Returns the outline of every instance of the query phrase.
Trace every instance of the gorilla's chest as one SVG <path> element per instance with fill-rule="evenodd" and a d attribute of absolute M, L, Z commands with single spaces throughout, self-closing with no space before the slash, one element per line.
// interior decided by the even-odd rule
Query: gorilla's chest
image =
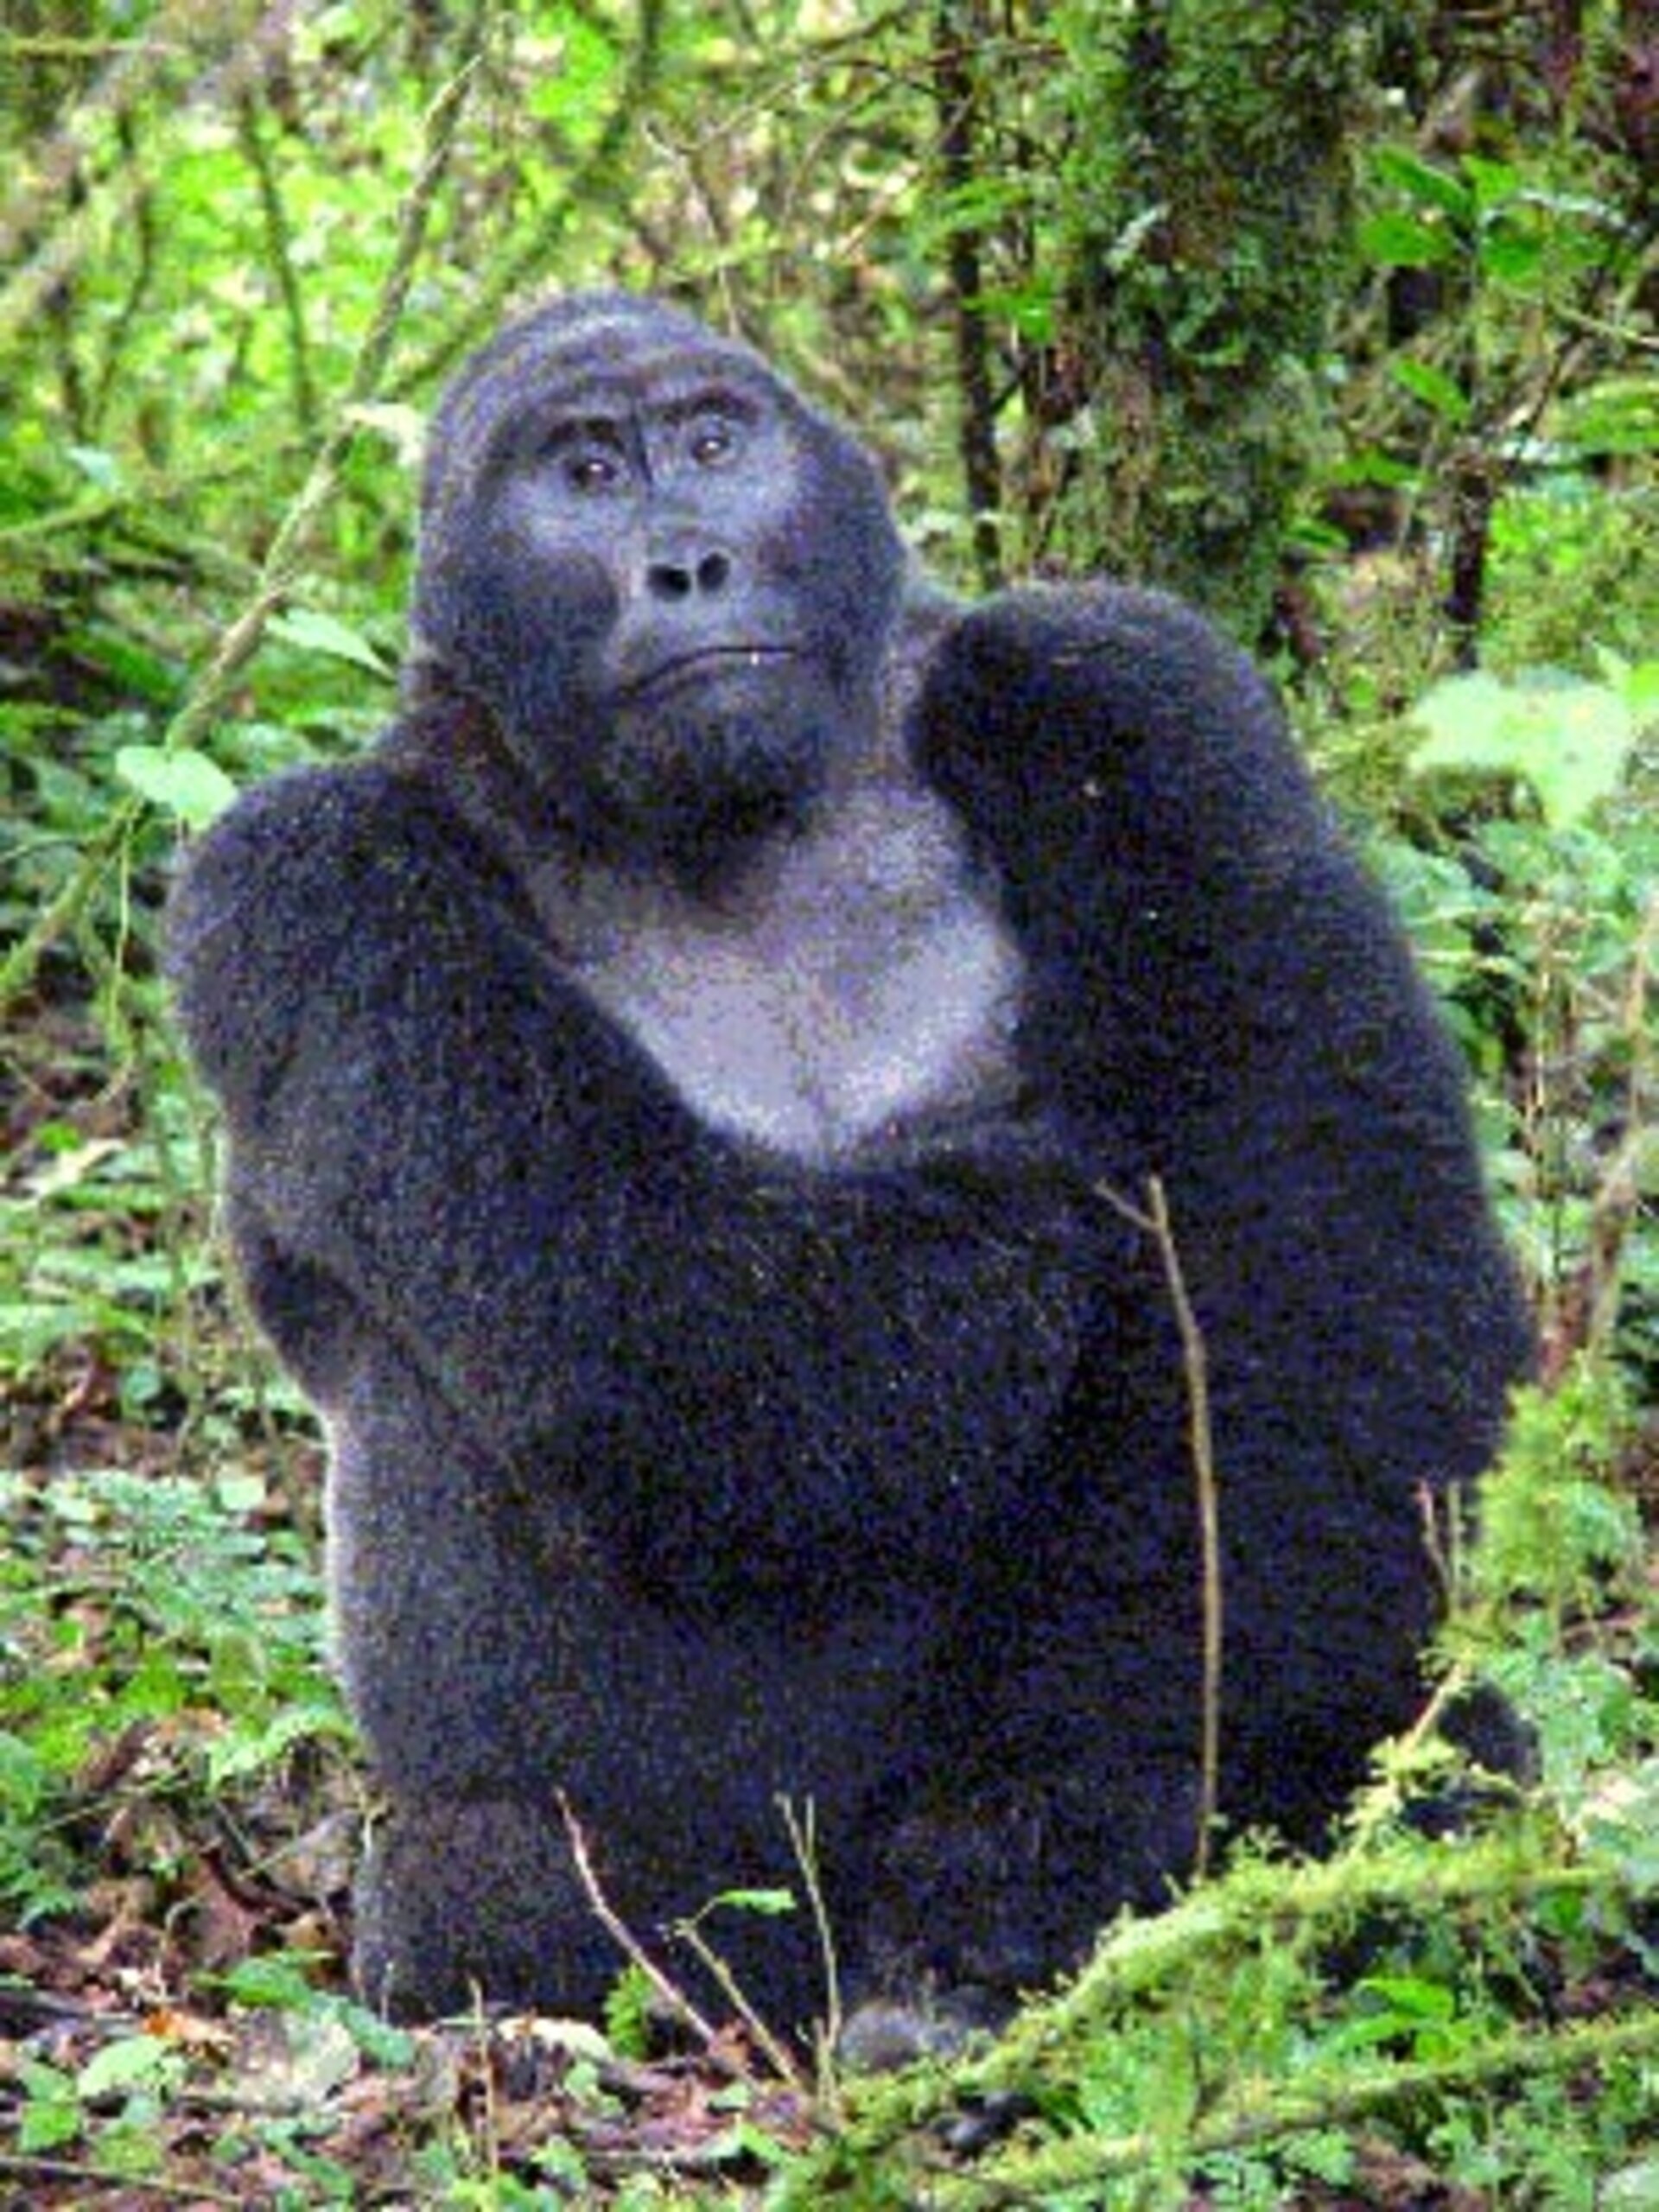
<path fill-rule="evenodd" d="M 645 1051 L 687 1107 L 709 1128 L 776 1154 L 827 1167 L 942 1141 L 1005 1103 L 1013 1089 L 1021 961 L 989 900 L 969 879 L 951 821 L 941 804 L 922 792 L 849 800 L 830 825 L 782 849 L 739 899 L 709 908 L 664 894 L 629 906 L 616 897 L 565 905 L 560 917 L 575 981 Z"/>

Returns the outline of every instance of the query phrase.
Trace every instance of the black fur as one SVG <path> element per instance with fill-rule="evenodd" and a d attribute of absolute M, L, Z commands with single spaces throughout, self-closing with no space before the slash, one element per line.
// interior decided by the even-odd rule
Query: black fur
<path fill-rule="evenodd" d="M 1421 1499 L 1477 1474 L 1529 1338 L 1484 1202 L 1455 1062 L 1389 915 L 1329 823 L 1259 677 L 1188 610 L 1116 588 L 1013 592 L 966 611 L 902 584 L 897 541 L 866 456 L 747 353 L 670 309 L 604 294 L 562 303 L 509 330 L 458 380 L 435 428 L 406 711 L 365 761 L 280 779 L 245 797 L 194 855 L 173 902 L 171 964 L 191 1048 L 227 1113 L 232 1233 L 264 1325 L 330 1424 L 332 1577 L 340 1665 L 392 1808 L 362 1880 L 358 1970 L 371 1996 L 412 2010 L 487 1997 L 591 2009 L 619 1963 L 574 1878 L 556 1798 L 569 1798 L 613 1903 L 645 1938 L 725 1889 L 794 1878 L 777 1795 L 815 1805 L 826 1893 L 852 1989 L 1011 1991 L 1066 1966 L 1121 1902 L 1154 1903 L 1191 1859 L 1198 1802 L 1199 1580 L 1185 1382 L 1158 1252 L 1110 1202 L 1161 1176 L 1209 1359 L 1223 1528 L 1227 1629 L 1222 1810 L 1310 1841 L 1421 1694 L 1417 1654 L 1435 1609 Z M 715 909 L 823 817 L 859 747 L 948 801 L 966 847 L 934 872 L 1000 920 L 1022 964 L 1009 1051 L 968 1093 L 806 1156 L 700 1117 L 586 982 L 541 871 L 597 871 L 623 921 L 659 894 Z M 585 538 L 551 418 L 636 404 L 708 375 L 734 383 L 767 459 L 757 478 L 690 470 L 598 502 Z M 806 1916 L 712 1928 L 760 2005 L 791 2026 L 822 2003 Z M 738 635 L 791 644 L 789 664 L 721 660 L 655 687 L 649 670 Z"/>

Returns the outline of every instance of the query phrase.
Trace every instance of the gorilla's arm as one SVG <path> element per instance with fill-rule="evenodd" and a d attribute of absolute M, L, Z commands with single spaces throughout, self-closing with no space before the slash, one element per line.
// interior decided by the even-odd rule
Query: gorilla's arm
<path fill-rule="evenodd" d="M 965 614 L 936 653 L 919 709 L 918 754 L 998 873 L 1032 973 L 1026 1033 L 1033 1060 L 1057 1086 L 1073 1139 L 1122 1173 L 1163 1173 L 1199 1307 L 1219 1336 L 1221 1393 L 1251 1420 L 1252 1449 L 1268 1455 L 1281 1423 L 1295 1433 L 1303 1465 L 1323 1448 L 1380 1474 L 1471 1476 L 1492 1440 L 1491 1415 L 1527 1357 L 1528 1333 L 1510 1273 L 1487 1216 L 1463 1096 L 1464 1075 L 1383 900 L 1329 821 L 1262 677 L 1187 608 L 1153 593 L 1089 588 L 1013 591 Z M 1113 1162 L 1092 1133 L 1130 1129 L 1131 1157 Z M 1334 1439 L 1319 1432 L 1320 1404 L 1346 1426 Z"/>
<path fill-rule="evenodd" d="M 808 1178 L 747 1171 L 682 1108 L 632 1045 L 557 973 L 514 880 L 430 783 L 372 762 L 281 779 L 247 795 L 202 843 L 174 893 L 169 955 L 180 1012 L 198 1065 L 225 1103 L 232 1228 L 261 1319 L 319 1403 L 337 1405 L 378 1345 L 391 1342 L 439 1391 L 475 1440 L 534 1487 L 564 1482 L 683 1573 L 725 1555 L 760 1580 L 870 1534 L 917 1566 L 969 1542 L 974 1508 L 1016 1480 L 1016 1454 L 1064 1387 L 1076 1318 L 1027 1279 L 1001 1281 L 950 1209 L 975 1202 L 839 1179 L 821 1206 Z M 766 1482 L 675 1478 L 728 1459 L 733 1469 L 767 1468 Z M 978 1405 L 991 1370 L 1003 1380 L 991 1411 Z"/>
<path fill-rule="evenodd" d="M 550 1341 L 550 1255 L 563 1249 L 615 1144 L 616 1046 L 603 1025 L 584 1013 L 540 955 L 514 882 L 457 817 L 418 785 L 370 764 L 283 778 L 247 795 L 194 853 L 173 895 L 168 947 L 178 1008 L 199 1067 L 224 1102 L 231 1143 L 232 1222 L 257 1259 L 315 1270 L 373 1327 L 390 1332 L 498 1446 L 522 1442 L 569 1393 Z M 603 1266 L 569 1300 L 569 1326 L 605 1335 Z M 659 1141 L 671 1174 L 674 1133 L 639 1128 L 639 1141 Z"/>
<path fill-rule="evenodd" d="M 1325 813 L 1262 679 L 1194 614 L 1155 594 L 1085 589 L 1011 594 L 966 615 L 938 649 L 919 709 L 918 750 L 998 874 L 1028 963 L 1025 1040 L 1058 1094 L 1068 1141 L 1128 1198 L 1144 1204 L 1148 1174 L 1165 1179 L 1177 1247 L 1206 1352 L 1221 1524 L 1227 1666 L 1224 1802 L 1268 1805 L 1297 1832 L 1312 1834 L 1382 1715 L 1409 1713 L 1433 1605 L 1422 1517 L 1430 1494 L 1475 1478 L 1496 1447 L 1505 1389 L 1528 1366 L 1530 1337 L 1516 1285 L 1485 1210 L 1459 1065 L 1389 912 Z M 1167 1562 L 1198 1583 L 1179 1452 L 1136 1478 L 1115 1462 L 1086 1533 L 1075 1522 L 1055 1587 L 1064 1618 L 1111 1620 L 1130 1681 L 1141 1651 L 1168 1664 L 1168 1620 L 1188 1603 Z M 1034 1648 L 1009 1697 L 1015 1710 L 1079 1712 L 1060 1637 Z M 1111 1348 L 1084 1362 L 1079 1402 L 1097 1428 L 1145 1443 L 1146 1423 L 1113 1427 Z M 1111 1497 L 1122 1485 L 1163 1533 L 1148 1545 Z M 1179 1723 L 1181 1702 L 1149 1682 L 1147 1708 Z M 1153 1860 L 1168 1851 L 1148 1783 Z"/>

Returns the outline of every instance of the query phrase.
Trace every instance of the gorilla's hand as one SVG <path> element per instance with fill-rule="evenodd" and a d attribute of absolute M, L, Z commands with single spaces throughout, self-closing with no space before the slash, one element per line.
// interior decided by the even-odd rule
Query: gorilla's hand
<path fill-rule="evenodd" d="M 1268 687 L 1245 658 L 1192 610 L 1160 594 L 1109 586 L 1010 590 L 963 615 L 933 655 L 918 716 L 918 763 L 1016 874 L 1024 852 L 1038 880 L 1054 852 L 1104 845 L 1136 862 L 1161 850 L 1188 861 L 1250 843 L 1264 829 L 1282 850 L 1287 810 L 1303 841 L 1321 844 L 1313 797 Z M 1016 848 L 1000 842 L 1005 825 L 1020 825 Z"/>

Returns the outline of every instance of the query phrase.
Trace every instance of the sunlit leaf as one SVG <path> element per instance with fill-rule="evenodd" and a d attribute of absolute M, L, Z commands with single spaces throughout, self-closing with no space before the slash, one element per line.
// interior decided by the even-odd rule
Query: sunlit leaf
<path fill-rule="evenodd" d="M 77 2075 L 77 2087 L 82 2097 L 89 2099 L 156 2082 L 177 2069 L 177 2056 L 165 2044 L 149 2035 L 128 2036 L 98 2050 Z"/>
<path fill-rule="evenodd" d="M 1461 388 L 1450 375 L 1432 364 L 1402 358 L 1389 364 L 1391 375 L 1401 386 L 1448 422 L 1459 424 L 1467 419 L 1471 405 Z"/>
<path fill-rule="evenodd" d="M 206 829 L 237 797 L 237 787 L 226 772 L 206 754 L 190 748 L 169 749 L 161 746 L 146 744 L 122 746 L 115 755 L 115 768 L 121 779 L 146 800 L 172 813 L 190 829 Z"/>
<path fill-rule="evenodd" d="M 1586 454 L 1633 455 L 1659 451 L 1659 375 L 1604 378 L 1566 399 L 1560 410 L 1560 435 Z"/>
<path fill-rule="evenodd" d="M 1536 232 L 1521 230 L 1505 220 L 1482 234 L 1478 254 L 1483 271 L 1495 278 L 1512 283 L 1523 283 L 1535 276 L 1543 259 L 1543 239 Z"/>
<path fill-rule="evenodd" d="M 1446 231 L 1404 213 L 1388 211 L 1366 219 L 1358 227 L 1358 241 L 1362 253 L 1370 263 L 1381 267 L 1423 267 L 1442 264 L 1452 258 L 1456 246 Z"/>
<path fill-rule="evenodd" d="M 1482 671 L 1452 677 L 1433 687 L 1419 704 L 1413 717 L 1430 733 L 1410 757 L 1414 772 L 1447 769 L 1514 775 L 1530 785 L 1550 828 L 1573 827 L 1618 788 L 1637 734 L 1637 721 L 1624 696 L 1616 688 L 1545 668 L 1506 682 Z"/>
<path fill-rule="evenodd" d="M 312 608 L 295 607 L 287 613 L 273 617 L 270 625 L 270 633 L 302 650 L 317 652 L 363 668 L 380 677 L 390 677 L 391 671 L 377 650 L 359 632 L 329 613 Z"/>
<path fill-rule="evenodd" d="M 1475 212 L 1475 196 L 1467 185 L 1450 173 L 1430 163 L 1404 146 L 1379 147 L 1371 157 L 1376 174 L 1421 207 L 1437 209 L 1458 220 L 1465 222 Z"/>
<path fill-rule="evenodd" d="M 712 1902 L 716 1905 L 744 1910 L 767 1916 L 776 1916 L 795 1910 L 795 1897 L 788 1889 L 741 1889 L 721 1892 Z"/>

